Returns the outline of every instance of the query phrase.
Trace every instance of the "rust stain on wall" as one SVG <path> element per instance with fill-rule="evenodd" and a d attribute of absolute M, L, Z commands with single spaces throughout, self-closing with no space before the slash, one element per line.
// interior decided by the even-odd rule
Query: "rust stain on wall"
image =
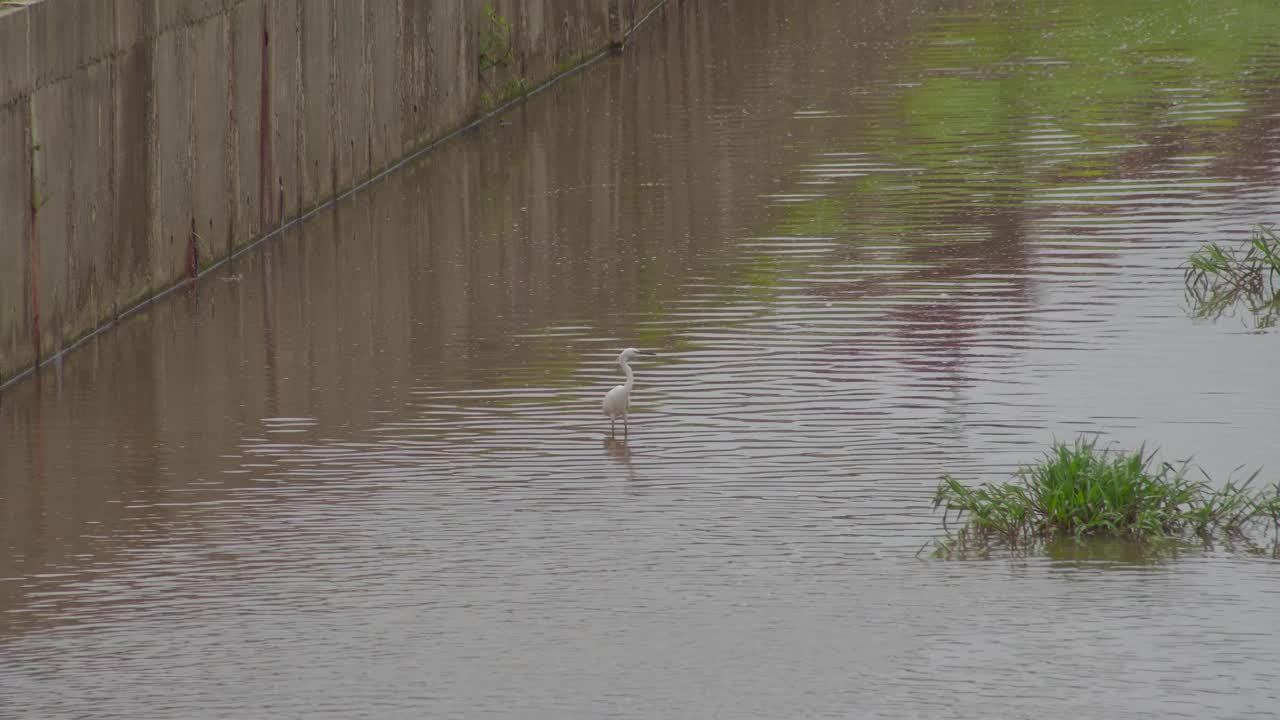
<path fill-rule="evenodd" d="M 261 72 L 261 90 L 259 124 L 259 186 L 258 190 L 260 213 L 260 228 L 263 233 L 273 226 L 275 214 L 272 199 L 272 178 L 274 174 L 272 146 L 271 97 L 271 68 L 269 47 L 270 41 L 270 4 L 269 0 L 263 4 L 263 26 Z"/>
<path fill-rule="evenodd" d="M 28 264 L 31 292 L 31 326 L 34 363 L 38 368 L 41 356 L 40 271 L 40 262 L 38 226 L 37 222 L 40 200 L 36 183 L 36 154 L 39 150 L 35 141 L 34 120 L 27 112 L 25 139 L 30 157 L 29 167 L 31 180 L 31 200 L 29 204 L 30 227 L 29 231 L 30 245 L 30 255 Z"/>

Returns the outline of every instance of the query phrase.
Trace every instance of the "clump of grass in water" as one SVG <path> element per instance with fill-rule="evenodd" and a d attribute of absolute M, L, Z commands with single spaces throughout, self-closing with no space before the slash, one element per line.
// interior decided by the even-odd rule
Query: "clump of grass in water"
<path fill-rule="evenodd" d="M 937 556 L 948 557 L 994 546 L 1023 550 L 1054 539 L 1101 536 L 1145 542 L 1184 538 L 1192 534 L 1208 542 L 1216 537 L 1229 542 L 1251 542 L 1246 531 L 1269 524 L 1280 542 L 1280 484 L 1269 491 L 1251 491 L 1257 472 L 1242 483 L 1229 482 L 1217 489 L 1186 477 L 1185 468 L 1163 463 L 1153 469 L 1153 455 L 1096 448 L 1096 441 L 1077 440 L 1073 445 L 1055 444 L 1038 464 L 1018 469 L 1015 481 L 972 488 L 947 475 L 942 478 L 935 495 L 934 508 L 943 507 L 947 541 L 936 543 Z M 947 517 L 955 510 L 964 522 L 956 533 L 947 526 Z"/>
<path fill-rule="evenodd" d="M 1242 304 L 1254 316 L 1256 326 L 1260 329 L 1273 327 L 1280 316 L 1280 237 L 1271 226 L 1257 225 L 1247 243 L 1237 247 L 1225 247 L 1213 242 L 1204 246 L 1190 257 L 1184 268 L 1184 280 L 1195 317 L 1205 319 L 1220 317 L 1238 304 Z"/>

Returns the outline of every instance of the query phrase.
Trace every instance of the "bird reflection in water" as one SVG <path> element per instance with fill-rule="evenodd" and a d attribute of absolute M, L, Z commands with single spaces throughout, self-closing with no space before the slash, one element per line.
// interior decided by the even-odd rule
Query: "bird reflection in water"
<path fill-rule="evenodd" d="M 626 469 L 627 480 L 635 480 L 634 467 L 632 461 L 632 451 L 626 439 L 611 436 L 607 436 L 603 440 L 604 450 L 611 460 L 621 465 Z"/>

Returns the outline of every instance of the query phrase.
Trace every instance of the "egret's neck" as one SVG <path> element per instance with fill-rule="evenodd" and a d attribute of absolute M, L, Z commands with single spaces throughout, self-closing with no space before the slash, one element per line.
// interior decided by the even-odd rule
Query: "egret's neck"
<path fill-rule="evenodd" d="M 624 372 L 626 380 L 625 382 L 625 386 L 628 392 L 630 392 L 634 383 L 633 371 L 627 362 L 623 361 L 620 364 Z"/>

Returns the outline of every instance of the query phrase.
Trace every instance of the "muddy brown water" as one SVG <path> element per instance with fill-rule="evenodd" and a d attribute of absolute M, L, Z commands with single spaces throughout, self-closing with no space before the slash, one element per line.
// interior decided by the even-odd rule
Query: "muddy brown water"
<path fill-rule="evenodd" d="M 1269 3 L 1170 4 L 817 2 L 672 3 L 635 36 L 626 54 L 597 63 L 156 304 L 0 396 L 0 718 L 297 717 L 1271 717 L 1280 698 L 1280 563 L 1221 548 L 1150 557 L 1131 547 L 1055 547 L 1023 558 L 948 563 L 915 556 L 942 528 L 929 502 L 939 474 L 998 481 L 1052 441 L 1086 433 L 1195 460 L 1217 479 L 1241 465 L 1280 480 L 1280 336 L 1244 311 L 1213 321 L 1191 317 L 1178 267 L 1201 242 L 1245 239 L 1254 223 L 1280 220 L 1280 18 Z M 639 364 L 629 437 L 611 439 L 597 405 L 620 375 L 612 359 L 629 344 L 662 353 Z"/>

